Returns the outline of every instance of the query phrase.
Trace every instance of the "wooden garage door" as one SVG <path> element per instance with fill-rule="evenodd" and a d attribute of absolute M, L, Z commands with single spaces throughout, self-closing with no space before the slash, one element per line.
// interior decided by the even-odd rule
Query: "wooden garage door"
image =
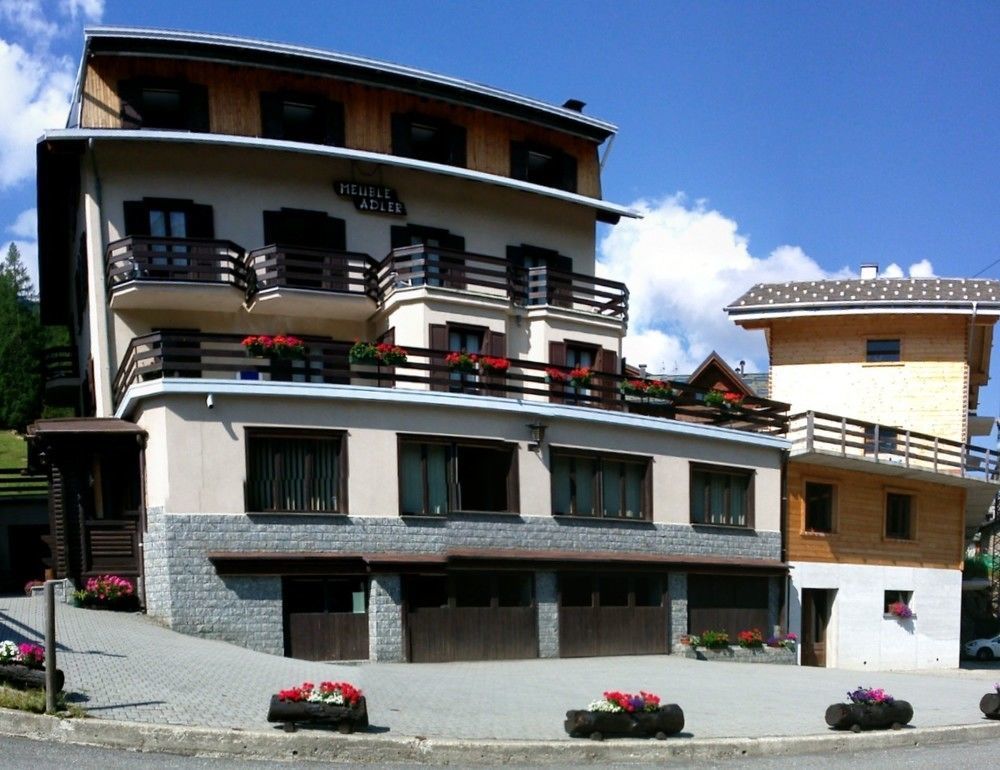
<path fill-rule="evenodd" d="M 430 662 L 535 658 L 538 654 L 537 612 L 534 600 L 532 575 L 523 573 L 497 573 L 470 572 L 444 576 L 412 576 L 404 578 L 404 594 L 407 608 L 406 619 L 409 660 L 413 662 Z"/>
<path fill-rule="evenodd" d="M 740 630 L 760 629 L 765 638 L 771 634 L 768 625 L 768 578 L 758 577 L 709 575 L 688 575 L 688 599 L 689 631 L 693 634 L 699 634 L 706 630 L 726 631 L 734 642 Z"/>
<path fill-rule="evenodd" d="M 621 574 L 611 573 L 598 575 L 566 573 L 559 577 L 560 598 L 559 617 L 560 657 L 650 654 L 669 652 L 669 617 L 665 575 Z"/>
<path fill-rule="evenodd" d="M 367 577 L 317 578 L 286 578 L 283 582 L 283 601 L 285 620 L 285 650 L 287 656 L 308 660 L 362 660 L 369 658 L 369 645 L 367 603 L 368 593 Z"/>

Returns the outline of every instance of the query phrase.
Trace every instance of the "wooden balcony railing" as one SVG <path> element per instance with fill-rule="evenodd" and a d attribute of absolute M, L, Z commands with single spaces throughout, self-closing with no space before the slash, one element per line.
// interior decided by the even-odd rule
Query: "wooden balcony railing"
<path fill-rule="evenodd" d="M 570 369 L 536 361 L 511 359 L 507 375 L 462 374 L 451 370 L 443 361 L 448 351 L 409 347 L 407 363 L 394 366 L 351 365 L 348 355 L 352 342 L 302 335 L 308 352 L 302 360 L 249 358 L 241 344 L 244 335 L 170 332 L 160 332 L 132 339 L 114 380 L 114 398 L 119 404 L 129 387 L 137 383 L 172 377 L 291 381 L 305 383 L 354 384 L 420 390 L 434 390 L 560 403 L 655 416 L 779 435 L 787 429 L 787 404 L 749 397 L 738 409 L 708 406 L 702 400 L 706 391 L 681 383 L 670 383 L 678 395 L 670 401 L 622 395 L 618 387 L 625 378 L 618 372 L 595 372 L 586 387 L 574 387 L 568 382 L 550 382 L 545 370 L 555 370 L 568 374 Z"/>
<path fill-rule="evenodd" d="M 48 493 L 48 481 L 46 476 L 29 474 L 26 470 L 19 468 L 0 468 L 0 500 L 16 499 L 45 498 Z"/>
<path fill-rule="evenodd" d="M 74 379 L 79 378 L 79 370 L 76 350 L 71 346 L 55 346 L 43 349 L 41 361 L 43 380 L 46 384 L 61 380 Z"/>
<path fill-rule="evenodd" d="M 108 290 L 112 291 L 117 287 L 132 281 L 167 281 L 220 283 L 232 285 L 244 291 L 247 289 L 247 271 L 244 249 L 231 241 L 219 240 L 131 236 L 108 244 L 106 260 Z"/>
<path fill-rule="evenodd" d="M 270 245 L 251 251 L 247 257 L 248 272 L 251 278 L 248 296 L 277 287 L 297 288 L 368 296 L 375 301 L 377 297 L 377 262 L 366 254 L 352 252 L 319 250 L 280 245 Z"/>
<path fill-rule="evenodd" d="M 395 249 L 380 263 L 378 270 L 378 295 L 381 302 L 398 289 L 416 286 L 435 286 L 490 294 L 505 298 L 517 305 L 552 305 L 597 313 L 627 322 L 628 306 L 628 290 L 623 283 L 580 274 L 558 271 L 543 267 L 526 268 L 514 265 L 504 259 L 480 254 L 417 245 Z"/>
<path fill-rule="evenodd" d="M 794 450 L 825 453 L 883 463 L 889 463 L 931 472 L 989 481 L 998 481 L 998 455 L 996 451 L 930 435 L 819 412 L 805 412 L 790 416 L 788 436 L 792 441 Z"/>

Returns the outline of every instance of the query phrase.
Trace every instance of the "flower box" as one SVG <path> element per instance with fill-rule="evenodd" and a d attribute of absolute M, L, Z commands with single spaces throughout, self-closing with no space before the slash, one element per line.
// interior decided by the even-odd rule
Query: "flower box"
<path fill-rule="evenodd" d="M 907 701 L 895 700 L 891 703 L 861 704 L 857 703 L 837 703 L 828 707 L 825 714 L 825 721 L 832 728 L 838 730 L 850 730 L 854 732 L 876 729 L 898 729 L 909 723 L 913 716 L 912 706 Z"/>
<path fill-rule="evenodd" d="M 368 725 L 368 717 L 365 697 L 361 697 L 357 705 L 348 706 L 302 701 L 281 701 L 278 695 L 271 695 L 267 718 L 267 722 L 282 723 L 285 732 L 294 732 L 299 724 L 307 724 L 334 727 L 341 733 L 349 734 L 359 729 L 364 730 Z"/>
<path fill-rule="evenodd" d="M 689 659 L 709 661 L 723 661 L 737 663 L 750 663 L 784 665 L 797 665 L 797 655 L 794 647 L 774 647 L 766 646 L 759 648 L 748 648 L 736 646 L 728 646 L 724 648 L 717 648 L 693 647 L 689 645 L 676 645 L 674 652 Z"/>
<path fill-rule="evenodd" d="M 18 689 L 45 689 L 45 668 L 37 668 L 21 664 L 12 663 L 10 664 L 0 664 L 0 683 Z M 65 679 L 63 670 L 56 668 L 56 689 L 60 692 L 63 688 Z"/>
<path fill-rule="evenodd" d="M 594 740 L 603 740 L 605 735 L 618 735 L 630 737 L 655 737 L 662 740 L 681 731 L 684 726 L 683 710 L 676 704 L 661 704 L 658 696 L 645 692 L 634 694 L 609 691 L 604 693 L 603 698 L 593 703 L 585 710 L 571 710 L 567 712 L 564 728 L 571 737 L 587 737 Z"/>
<path fill-rule="evenodd" d="M 404 348 L 390 343 L 376 343 L 364 341 L 358 341 L 349 349 L 349 359 L 352 364 L 384 365 L 388 366 L 401 365 L 407 363 L 408 353 Z"/>
<path fill-rule="evenodd" d="M 477 367 L 477 356 L 458 352 L 448 353 L 444 358 L 444 362 L 453 372 L 474 373 Z"/>
<path fill-rule="evenodd" d="M 994 719 L 1000 719 L 1000 688 L 995 692 L 985 694 L 982 698 L 979 705 L 981 711 L 987 718 Z"/>

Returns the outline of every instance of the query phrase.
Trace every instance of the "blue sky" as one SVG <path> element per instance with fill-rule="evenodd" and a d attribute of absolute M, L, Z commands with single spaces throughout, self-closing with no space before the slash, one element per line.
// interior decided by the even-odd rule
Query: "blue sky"
<path fill-rule="evenodd" d="M 607 270 L 632 281 L 635 312 L 626 354 L 665 371 L 685 369 L 715 347 L 730 360 L 767 365 L 761 339 L 731 327 L 719 308 L 756 281 L 840 274 L 870 260 L 919 275 L 971 276 L 1000 258 L 1000 44 L 1000 3 L 807 3 L 569 2 L 289 2 L 127 2 L 123 0 L 0 0 L 0 91 L 21 73 L 11 62 L 20 47 L 40 88 L 6 117 L 27 129 L 58 107 L 57 95 L 79 54 L 83 21 L 221 32 L 321 47 L 404 63 L 481 82 L 556 103 L 573 96 L 587 102 L 586 111 L 620 126 L 604 175 L 605 198 L 640 205 L 650 215 L 643 224 L 603 232 L 600 253 Z M 20 240 L 29 252 L 33 183 L 14 159 L 26 142 L 9 127 L 0 130 L 0 237 Z M 984 277 L 1000 278 L 999 263 L 986 270 Z M 985 406 L 998 411 L 993 387 Z"/>

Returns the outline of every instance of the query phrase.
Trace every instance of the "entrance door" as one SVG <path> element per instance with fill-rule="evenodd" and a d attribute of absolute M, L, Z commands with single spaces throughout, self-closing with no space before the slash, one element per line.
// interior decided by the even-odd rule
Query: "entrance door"
<path fill-rule="evenodd" d="M 802 589 L 802 622 L 801 661 L 802 665 L 826 667 L 826 640 L 832 602 L 832 591 L 821 589 Z"/>

